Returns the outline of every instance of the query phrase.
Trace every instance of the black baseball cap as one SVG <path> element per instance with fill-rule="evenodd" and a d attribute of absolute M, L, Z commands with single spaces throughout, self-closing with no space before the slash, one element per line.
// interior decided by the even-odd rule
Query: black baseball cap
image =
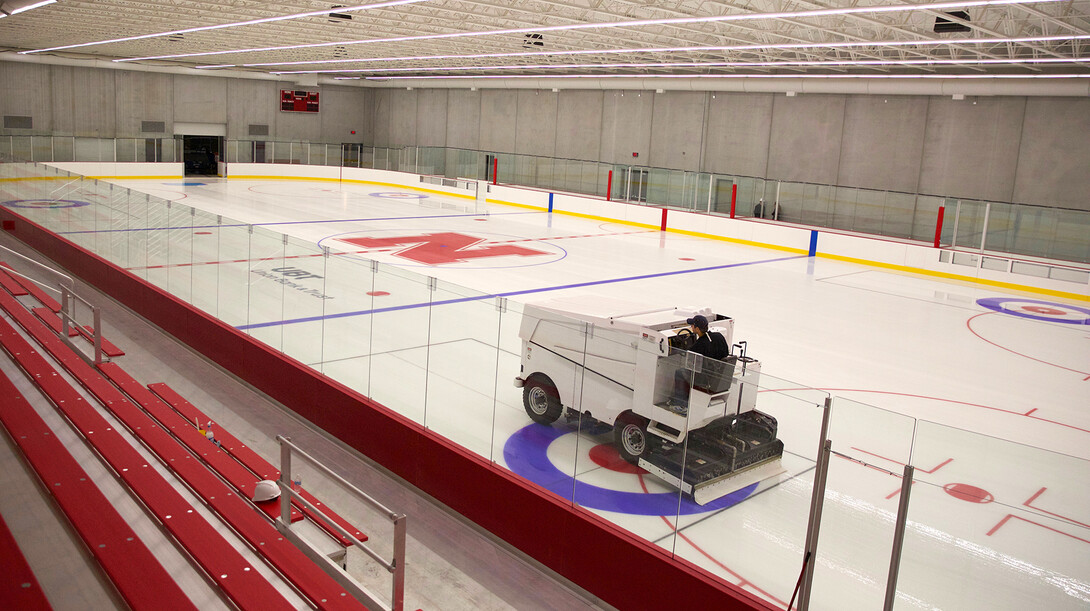
<path fill-rule="evenodd" d="M 706 317 L 702 315 L 697 315 L 693 317 L 686 320 L 687 324 L 694 325 L 702 330 L 706 331 L 708 328 L 708 321 Z"/>

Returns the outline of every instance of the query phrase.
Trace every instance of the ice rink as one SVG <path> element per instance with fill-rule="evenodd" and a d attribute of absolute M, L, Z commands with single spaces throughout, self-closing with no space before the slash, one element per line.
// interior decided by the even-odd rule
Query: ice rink
<path fill-rule="evenodd" d="M 628 225 L 466 199 L 371 184 L 212 178 L 197 180 L 121 180 L 114 183 L 175 203 L 154 224 L 101 189 L 72 191 L 64 196 L 80 206 L 15 209 L 179 295 L 235 326 L 461 444 L 736 584 L 786 608 L 801 565 L 824 396 L 834 396 L 829 435 L 833 445 L 812 603 L 814 609 L 881 608 L 904 463 L 917 467 L 896 602 L 903 609 L 1086 609 L 1090 601 L 1090 304 L 939 279 Z M 574 424 L 536 425 L 525 415 L 518 387 L 520 304 L 554 297 L 597 295 L 660 306 L 706 306 L 735 319 L 735 335 L 763 365 L 758 408 L 778 418 L 787 473 L 704 507 L 680 500 L 665 484 L 609 454 L 609 430 Z"/>

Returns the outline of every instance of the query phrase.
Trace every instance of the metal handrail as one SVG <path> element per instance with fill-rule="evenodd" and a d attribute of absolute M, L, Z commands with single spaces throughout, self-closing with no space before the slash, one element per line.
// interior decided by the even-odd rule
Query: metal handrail
<path fill-rule="evenodd" d="M 286 437 L 279 435 L 275 437 L 281 448 L 281 470 L 277 482 L 281 490 L 280 515 L 276 521 L 278 530 L 315 561 L 335 580 L 358 599 L 383 609 L 402 611 L 404 604 L 404 593 L 406 565 L 407 516 L 393 511 L 349 482 L 293 443 Z M 297 454 L 373 508 L 384 514 L 394 524 L 394 541 L 393 558 L 388 561 L 335 522 L 318 507 L 306 500 L 293 488 L 290 479 L 292 453 Z M 353 579 L 312 545 L 291 530 L 291 501 L 296 501 L 317 515 L 352 544 L 393 574 L 391 590 L 392 603 L 388 606 Z"/>
<path fill-rule="evenodd" d="M 23 260 L 39 267 L 43 270 L 59 276 L 65 280 L 67 284 L 61 283 L 63 287 L 72 290 L 74 286 L 74 282 L 72 278 L 46 265 L 25 256 L 4 246 L 0 246 L 0 250 L 18 257 Z M 43 288 L 54 292 L 60 295 L 61 291 L 18 272 L 8 267 L 7 271 L 29 281 L 33 282 L 37 285 Z"/>

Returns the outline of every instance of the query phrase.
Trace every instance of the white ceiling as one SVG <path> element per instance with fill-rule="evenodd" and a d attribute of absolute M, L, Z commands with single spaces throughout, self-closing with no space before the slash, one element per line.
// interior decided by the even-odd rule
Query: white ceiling
<path fill-rule="evenodd" d="M 381 77 L 384 85 L 413 86 L 419 76 L 446 80 L 503 78 L 503 82 L 580 77 L 657 79 L 674 74 L 688 81 L 753 77 L 890 79 L 983 76 L 1061 77 L 1087 83 L 1090 78 L 1090 0 L 988 3 L 970 0 L 964 4 L 923 0 L 910 4 L 882 1 L 745 0 L 733 2 L 698 0 L 436 0 L 389 2 L 362 0 L 378 8 L 349 7 L 351 20 L 315 15 L 255 24 L 170 34 L 174 31 L 330 10 L 334 3 L 313 1 L 63 0 L 0 19 L 0 50 L 46 63 L 86 59 L 145 70 L 149 65 L 267 73 L 293 73 L 284 80 L 307 78 L 294 72 L 321 71 L 320 78 Z M 935 33 L 937 17 L 944 17 L 970 31 Z M 967 12 L 968 22 L 947 16 L 947 11 Z M 0 3 L 5 11 L 30 1 Z M 102 43 L 64 49 L 42 50 L 85 43 Z M 136 35 L 143 39 L 102 42 Z M 830 9 L 849 9 L 855 13 L 837 14 Z"/>

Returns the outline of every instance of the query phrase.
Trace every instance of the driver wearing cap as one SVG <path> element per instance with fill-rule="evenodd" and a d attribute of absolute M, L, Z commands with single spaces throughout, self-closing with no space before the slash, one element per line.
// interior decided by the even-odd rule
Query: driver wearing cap
<path fill-rule="evenodd" d="M 708 321 L 706 317 L 699 314 L 685 320 L 690 326 L 691 331 L 697 338 L 687 350 L 709 358 L 722 359 L 729 355 L 729 347 L 724 336 L 717 332 L 708 332 Z M 687 411 L 688 401 L 692 379 L 692 373 L 687 369 L 680 369 L 675 372 L 675 385 L 673 394 L 667 404 L 668 408 L 684 415 Z"/>
<path fill-rule="evenodd" d="M 723 359 L 729 354 L 729 348 L 722 334 L 715 332 L 708 333 L 708 321 L 706 317 L 698 314 L 686 320 L 691 330 L 696 336 L 696 340 L 688 350 L 710 358 Z"/>

